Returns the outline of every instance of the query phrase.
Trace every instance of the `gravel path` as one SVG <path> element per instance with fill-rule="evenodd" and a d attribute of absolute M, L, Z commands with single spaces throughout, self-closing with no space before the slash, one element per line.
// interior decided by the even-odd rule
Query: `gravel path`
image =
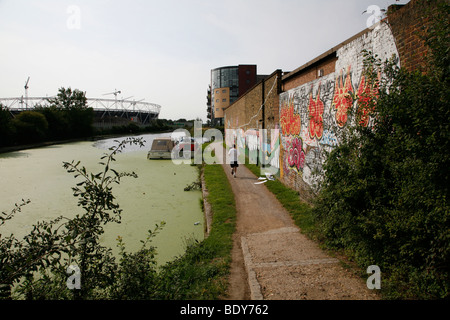
<path fill-rule="evenodd" d="M 242 165 L 238 168 L 237 177 L 232 177 L 230 166 L 225 163 L 223 166 L 235 195 L 237 211 L 237 219 L 232 256 L 232 262 L 230 278 L 230 287 L 227 299 L 234 300 L 304 300 L 362 300 L 377 299 L 377 295 L 367 288 L 365 281 L 343 268 L 338 259 L 328 256 L 316 243 L 300 233 L 300 229 L 295 225 L 289 214 L 264 184 L 256 185 L 257 179 L 247 168 Z"/>

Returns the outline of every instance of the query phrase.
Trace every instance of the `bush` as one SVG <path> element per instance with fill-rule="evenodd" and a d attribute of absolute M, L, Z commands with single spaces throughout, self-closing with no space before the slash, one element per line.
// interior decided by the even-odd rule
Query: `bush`
<path fill-rule="evenodd" d="M 62 110 L 57 108 L 54 106 L 45 107 L 37 106 L 34 110 L 44 115 L 48 123 L 48 131 L 47 135 L 48 139 L 61 139 L 68 138 L 69 134 L 68 130 L 69 124 L 66 113 Z"/>
<path fill-rule="evenodd" d="M 48 127 L 48 123 L 44 115 L 40 113 L 33 111 L 24 111 L 19 114 L 12 120 L 12 124 L 15 128 L 16 132 L 16 138 L 19 143 L 23 143 L 36 142 L 43 141 L 46 137 Z"/>

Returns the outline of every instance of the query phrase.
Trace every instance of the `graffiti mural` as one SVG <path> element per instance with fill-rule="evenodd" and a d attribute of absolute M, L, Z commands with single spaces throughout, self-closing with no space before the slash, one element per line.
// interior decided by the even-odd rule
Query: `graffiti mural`
<path fill-rule="evenodd" d="M 238 160 L 240 164 L 248 163 L 261 165 L 261 172 L 268 173 L 272 175 L 278 175 L 280 167 L 280 129 L 274 129 L 269 130 L 265 129 L 248 129 L 245 133 L 243 129 L 226 129 L 225 140 L 228 147 L 235 145 L 239 152 Z"/>
<path fill-rule="evenodd" d="M 294 98 L 288 100 L 287 105 L 282 105 L 280 112 L 280 121 L 283 135 L 297 135 L 300 133 L 301 125 L 301 119 L 299 114 L 295 114 L 294 109 Z"/>
<path fill-rule="evenodd" d="M 299 172 L 301 172 L 304 167 L 305 161 L 305 154 L 303 149 L 302 146 L 303 145 L 302 140 L 300 137 L 295 137 L 292 141 L 287 151 L 288 157 L 287 155 L 287 160 L 290 168 L 294 168 Z"/>
<path fill-rule="evenodd" d="M 364 127 L 368 126 L 370 117 L 373 113 L 376 106 L 376 100 L 379 95 L 379 82 L 382 74 L 378 73 L 378 79 L 374 84 L 371 79 L 367 79 L 363 72 L 358 88 L 357 95 L 357 100 L 358 108 L 356 112 L 356 116 L 358 120 L 358 124 Z"/>
<path fill-rule="evenodd" d="M 322 141 L 321 139 L 320 144 L 328 146 L 333 147 L 338 145 L 337 138 L 335 133 L 327 129 L 327 130 L 324 131 Z"/>
<path fill-rule="evenodd" d="M 226 138 L 227 146 L 236 143 L 242 156 L 248 155 L 250 163 L 267 164 L 274 168 L 279 168 L 280 180 L 296 190 L 308 190 L 308 186 L 320 185 L 320 177 L 327 154 L 340 143 L 344 132 L 356 125 L 370 127 L 374 121 L 374 99 L 379 96 L 377 82 L 373 83 L 364 75 L 364 56 L 363 51 L 372 53 L 383 61 L 398 55 L 394 37 L 388 24 L 380 24 L 378 28 L 366 31 L 339 45 L 333 53 L 315 63 L 299 69 L 289 77 L 285 78 L 286 83 L 282 84 L 278 99 L 279 123 L 279 140 L 277 134 L 269 135 L 260 131 L 258 125 L 253 130 L 242 124 L 249 122 L 249 117 L 254 117 L 253 112 L 249 115 L 246 110 L 226 111 L 226 131 L 233 130 Z M 253 105 L 254 97 L 249 95 L 244 105 Z M 302 83 L 293 88 L 294 83 Z M 305 79 L 314 79 L 305 83 Z M 291 88 L 285 92 L 282 88 Z"/>
<path fill-rule="evenodd" d="M 292 115 L 297 116 L 300 123 L 295 125 L 295 130 L 292 130 L 292 121 L 280 120 L 282 134 L 281 138 L 283 179 L 295 181 L 297 176 L 302 177 L 302 179 L 309 182 L 313 180 L 311 176 L 315 169 L 320 169 L 324 155 L 324 150 L 328 145 L 323 146 L 319 143 L 324 139 L 324 134 L 330 130 L 328 119 L 334 119 L 335 115 L 331 113 L 331 104 L 334 94 L 334 88 L 335 80 L 333 75 L 322 77 L 319 81 L 314 81 L 291 90 L 281 95 L 280 106 L 280 117 L 284 114 L 287 120 Z"/>
<path fill-rule="evenodd" d="M 314 101 L 312 90 L 311 91 L 309 104 L 308 108 L 310 117 L 309 126 L 309 132 L 312 139 L 315 137 L 320 140 L 323 134 L 323 123 L 324 103 L 320 99 L 320 83 L 319 88 L 316 99 Z"/>
<path fill-rule="evenodd" d="M 352 100 L 353 88 L 351 80 L 351 68 L 349 65 L 344 81 L 344 77 L 342 71 L 336 79 L 335 89 L 335 93 L 333 99 L 333 105 L 336 110 L 336 121 L 339 126 L 342 127 L 347 123 L 348 117 L 348 111 L 351 107 L 353 103 Z"/>
<path fill-rule="evenodd" d="M 313 188 L 320 185 L 322 169 L 328 152 L 338 145 L 343 133 L 353 125 L 370 126 L 374 115 L 375 102 L 379 94 L 378 83 L 382 76 L 378 74 L 378 81 L 371 80 L 364 76 L 362 50 L 369 50 L 379 55 L 380 59 L 399 56 L 389 27 L 384 25 L 374 34 L 368 34 L 354 40 L 338 49 L 336 54 L 338 58 L 335 64 L 335 71 L 282 93 L 280 97 L 281 153 L 282 181 L 294 189 L 301 190 L 306 185 Z"/>

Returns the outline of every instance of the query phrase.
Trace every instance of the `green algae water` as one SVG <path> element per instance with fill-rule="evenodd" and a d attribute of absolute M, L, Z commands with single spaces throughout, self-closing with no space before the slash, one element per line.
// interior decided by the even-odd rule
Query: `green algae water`
<path fill-rule="evenodd" d="M 101 242 L 117 253 L 117 237 L 121 236 L 129 253 L 141 248 L 141 240 L 145 240 L 149 230 L 153 230 L 155 225 L 165 221 L 166 225 L 151 243 L 157 248 L 158 255 L 157 260 L 160 265 L 183 253 L 187 241 L 204 239 L 204 219 L 200 201 L 202 196 L 200 191 L 184 191 L 185 187 L 198 179 L 198 171 L 196 167 L 184 164 L 176 165 L 170 160 L 147 160 L 147 153 L 154 137 L 170 136 L 170 134 L 161 135 L 145 135 L 141 136 L 146 142 L 145 147 L 130 146 L 115 157 L 117 161 L 111 163 L 111 167 L 119 172 L 135 172 L 139 178 L 122 177 L 120 185 L 113 185 L 113 192 L 123 212 L 120 224 L 112 223 L 107 224 Z M 80 142 L 0 154 L 0 211 L 9 212 L 23 199 L 32 200 L 14 218 L 1 227 L 0 234 L 6 236 L 12 233 L 19 239 L 28 233 L 37 221 L 50 220 L 62 215 L 69 218 L 84 211 L 77 205 L 78 199 L 74 197 L 71 188 L 81 181 L 76 179 L 63 168 L 63 162 L 81 161 L 80 165 L 85 166 L 88 172 L 97 173 L 101 171 L 100 158 L 115 142 L 111 139 L 94 142 Z"/>

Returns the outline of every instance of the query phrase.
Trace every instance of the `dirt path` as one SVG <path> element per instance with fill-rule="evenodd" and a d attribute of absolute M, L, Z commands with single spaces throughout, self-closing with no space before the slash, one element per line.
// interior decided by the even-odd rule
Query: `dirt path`
<path fill-rule="evenodd" d="M 317 300 L 338 300 L 345 299 L 356 300 L 377 299 L 376 293 L 368 289 L 364 280 L 355 276 L 343 268 L 337 259 L 332 258 L 325 253 L 312 241 L 307 238 L 294 223 L 289 214 L 264 184 L 256 185 L 257 179 L 247 168 L 241 165 L 238 170 L 236 179 L 231 174 L 230 165 L 224 164 L 223 166 L 235 195 L 237 211 L 237 219 L 232 256 L 232 262 L 230 279 L 229 300 L 300 300 L 304 299 Z"/>

